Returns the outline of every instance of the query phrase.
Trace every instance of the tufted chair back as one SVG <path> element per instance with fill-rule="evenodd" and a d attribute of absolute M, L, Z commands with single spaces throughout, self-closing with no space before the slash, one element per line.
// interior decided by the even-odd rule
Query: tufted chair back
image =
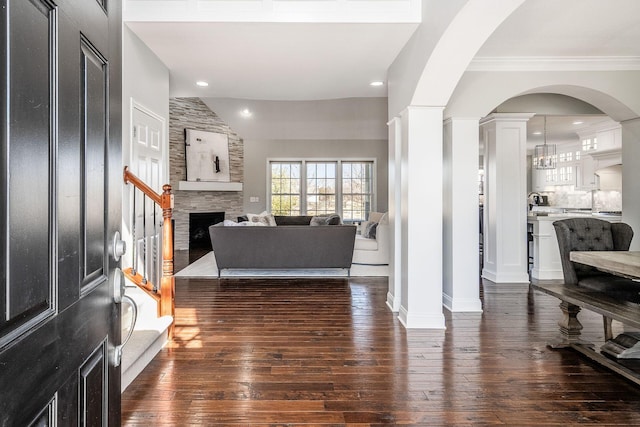
<path fill-rule="evenodd" d="M 577 284 L 581 279 L 591 276 L 603 274 L 593 267 L 571 262 L 569 258 L 571 251 L 628 251 L 633 236 L 633 232 L 630 226 L 624 223 L 611 223 L 604 220 L 593 218 L 571 218 L 553 222 L 557 237 L 565 282 L 569 284 Z"/>

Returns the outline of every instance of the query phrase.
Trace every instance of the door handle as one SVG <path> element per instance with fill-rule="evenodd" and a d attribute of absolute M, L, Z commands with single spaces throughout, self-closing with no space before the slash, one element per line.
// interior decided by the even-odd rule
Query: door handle
<path fill-rule="evenodd" d="M 116 367 L 120 365 L 122 357 L 122 352 L 123 348 L 127 343 L 131 337 L 134 330 L 135 325 L 137 321 L 138 311 L 137 305 L 133 299 L 127 295 L 122 295 L 122 302 L 128 304 L 131 308 L 132 312 L 131 321 L 130 327 L 127 333 L 127 336 L 123 339 L 121 344 L 115 347 L 114 359 L 114 364 Z"/>

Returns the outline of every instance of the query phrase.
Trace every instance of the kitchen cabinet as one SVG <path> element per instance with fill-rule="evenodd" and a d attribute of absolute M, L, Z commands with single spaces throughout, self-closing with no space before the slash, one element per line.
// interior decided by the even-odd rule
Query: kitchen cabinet
<path fill-rule="evenodd" d="M 599 177 L 599 189 L 611 191 L 611 190 L 618 191 L 622 190 L 622 165 L 614 165 L 605 168 L 599 169 L 596 173 Z"/>
<path fill-rule="evenodd" d="M 622 218 L 618 215 L 604 216 L 600 216 L 593 214 L 563 214 L 533 215 L 533 213 L 527 217 L 528 224 L 531 224 L 533 239 L 533 266 L 531 270 L 531 278 L 539 280 L 562 280 L 564 279 L 557 239 L 553 225 L 554 221 L 568 218 L 595 217 L 611 222 L 621 222 Z"/>
<path fill-rule="evenodd" d="M 576 190 L 584 191 L 588 191 L 592 190 L 597 189 L 597 182 L 595 173 L 595 165 L 593 157 L 587 154 L 583 154 L 581 157 L 579 162 L 576 167 L 577 170 L 576 175 L 577 179 L 576 186 Z"/>
<path fill-rule="evenodd" d="M 597 144 L 596 152 L 617 151 L 621 151 L 622 147 L 622 141 L 621 128 L 619 125 L 612 129 L 602 130 L 596 132 Z"/>
<path fill-rule="evenodd" d="M 615 126 L 607 129 L 592 130 L 588 132 L 580 134 L 581 146 L 581 154 L 580 161 L 578 165 L 576 189 L 584 191 L 606 189 L 613 189 L 619 186 L 607 176 L 604 183 L 605 188 L 601 188 L 600 181 L 598 174 L 601 169 L 622 164 L 621 150 L 622 146 L 622 138 L 620 125 Z"/>

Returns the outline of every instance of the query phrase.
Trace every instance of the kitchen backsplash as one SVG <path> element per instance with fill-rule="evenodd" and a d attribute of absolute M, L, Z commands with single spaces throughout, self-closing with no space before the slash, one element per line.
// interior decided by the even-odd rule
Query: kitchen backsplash
<path fill-rule="evenodd" d="M 548 197 L 548 202 L 550 206 L 565 208 L 586 209 L 591 209 L 594 211 L 622 211 L 622 194 L 618 191 L 577 191 L 557 190 L 553 192 L 545 192 L 539 193 Z"/>

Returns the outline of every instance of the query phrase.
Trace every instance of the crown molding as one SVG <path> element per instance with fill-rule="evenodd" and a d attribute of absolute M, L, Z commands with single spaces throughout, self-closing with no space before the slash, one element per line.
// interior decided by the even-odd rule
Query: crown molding
<path fill-rule="evenodd" d="M 124 0 L 123 18 L 125 22 L 279 22 L 306 23 L 397 23 L 418 24 L 422 22 L 422 0 L 395 0 L 391 1 L 369 0 L 308 0 L 304 1 L 290 0 Z"/>
<path fill-rule="evenodd" d="M 582 56 L 550 57 L 535 57 L 477 57 L 472 60 L 466 71 L 636 71 L 640 70 L 640 57 L 634 56 Z"/>

